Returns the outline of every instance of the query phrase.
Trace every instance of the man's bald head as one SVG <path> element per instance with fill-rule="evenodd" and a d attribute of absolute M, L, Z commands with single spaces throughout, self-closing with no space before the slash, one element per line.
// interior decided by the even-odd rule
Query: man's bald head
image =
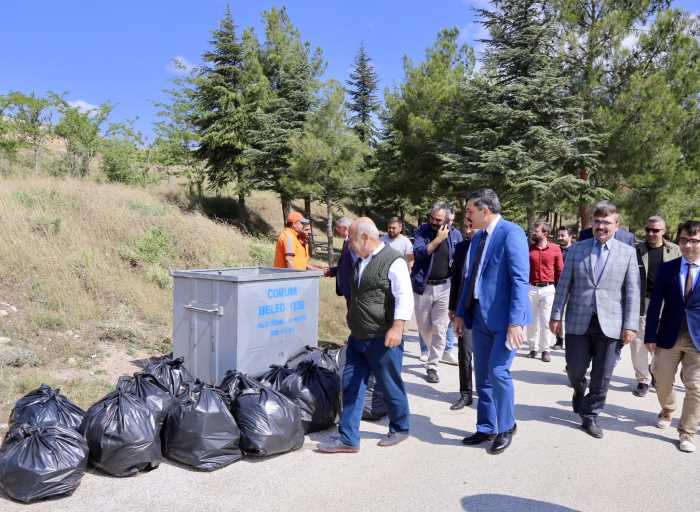
<path fill-rule="evenodd" d="M 366 258 L 379 244 L 379 231 L 373 221 L 367 217 L 360 217 L 353 222 L 350 228 L 350 241 L 353 252 L 362 258 Z"/>

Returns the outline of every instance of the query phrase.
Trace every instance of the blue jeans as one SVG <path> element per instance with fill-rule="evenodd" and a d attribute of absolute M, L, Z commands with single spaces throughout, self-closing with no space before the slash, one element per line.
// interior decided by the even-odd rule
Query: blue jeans
<path fill-rule="evenodd" d="M 488 434 L 502 433 L 512 429 L 515 423 L 514 410 L 514 391 L 510 368 L 516 352 L 508 349 L 505 344 L 506 331 L 494 332 L 489 330 L 481 314 L 479 307 L 475 307 L 472 332 L 473 353 L 474 357 L 475 380 L 478 397 L 477 412 L 477 431 Z"/>
<path fill-rule="evenodd" d="M 359 429 L 363 411 L 366 386 L 370 373 L 374 374 L 379 387 L 383 388 L 388 411 L 390 432 L 409 432 L 409 405 L 401 374 L 403 354 L 404 350 L 403 343 L 396 347 L 390 348 L 384 347 L 384 337 L 362 340 L 350 336 L 347 347 L 346 362 L 342 377 L 343 389 L 343 404 L 338 431 L 342 442 L 348 446 L 359 447 L 360 441 Z"/>
<path fill-rule="evenodd" d="M 448 325 L 445 350 L 448 352 L 452 350 L 456 342 L 456 336 L 454 331 L 452 322 L 450 321 Z M 428 346 L 427 346 L 419 332 L 419 340 L 420 350 L 423 355 L 429 352 Z"/>

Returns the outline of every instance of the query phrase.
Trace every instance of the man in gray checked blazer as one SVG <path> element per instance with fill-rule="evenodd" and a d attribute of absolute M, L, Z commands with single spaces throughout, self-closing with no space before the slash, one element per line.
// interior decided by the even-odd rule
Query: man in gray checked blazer
<path fill-rule="evenodd" d="M 619 224 L 617 209 L 611 202 L 597 203 L 593 216 L 594 238 L 576 243 L 568 252 L 564 268 L 557 285 L 550 320 L 550 330 L 557 335 L 561 327 L 562 316 L 566 306 L 566 353 L 567 373 L 574 391 L 572 401 L 573 411 L 581 416 L 583 429 L 594 438 L 603 438 L 603 433 L 597 423 L 597 417 L 604 407 L 611 376 L 622 346 L 633 340 L 638 329 L 640 300 L 640 277 L 635 249 L 615 239 L 614 234 Z M 586 372 L 592 360 L 590 384 L 586 395 Z"/>

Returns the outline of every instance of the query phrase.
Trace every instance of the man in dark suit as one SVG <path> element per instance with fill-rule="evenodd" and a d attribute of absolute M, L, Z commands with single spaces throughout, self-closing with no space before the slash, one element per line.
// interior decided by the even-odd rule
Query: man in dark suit
<path fill-rule="evenodd" d="M 492 440 L 489 453 L 500 454 L 511 444 L 516 428 L 514 412 L 514 392 L 510 367 L 517 351 L 525 339 L 525 328 L 532 319 L 528 297 L 529 283 L 529 254 L 527 237 L 521 227 L 502 218 L 500 202 L 493 190 L 483 189 L 468 195 L 467 200 L 468 220 L 474 229 L 480 229 L 472 241 L 468 255 L 468 277 L 457 307 L 454 327 L 457 335 L 463 335 L 466 327 L 472 331 L 476 384 L 478 396 L 476 433 L 463 439 L 464 444 L 473 445 Z"/>
<path fill-rule="evenodd" d="M 619 226 L 614 235 L 614 239 L 636 248 L 636 239 L 634 234 Z M 584 229 L 579 233 L 578 240 L 581 241 L 594 238 L 593 230 L 590 226 L 589 228 Z M 594 204 L 593 210 L 599 209 L 600 205 L 609 204 L 608 201 L 601 201 L 595 205 Z"/>
<path fill-rule="evenodd" d="M 645 343 L 648 350 L 654 354 L 653 371 L 656 378 L 657 395 L 661 408 L 656 425 L 660 429 L 670 426 L 672 415 L 676 407 L 673 386 L 677 368 L 681 365 L 681 379 L 685 387 L 685 397 L 678 426 L 680 451 L 692 452 L 696 450 L 694 439 L 700 419 L 700 221 L 691 220 L 680 225 L 678 239 L 682 257 L 661 264 L 657 273 L 646 317 Z"/>
<path fill-rule="evenodd" d="M 471 405 L 473 401 L 472 366 L 472 338 L 470 329 L 465 329 L 463 335 L 458 337 L 458 365 L 460 398 L 450 406 L 450 410 L 458 410 Z M 464 215 L 464 240 L 456 245 L 455 250 L 449 301 L 449 319 L 454 322 L 455 314 L 466 276 L 466 258 L 470 244 L 470 240 L 473 233 L 467 217 L 466 209 Z"/>
<path fill-rule="evenodd" d="M 350 304 L 350 298 L 354 263 L 357 258 L 350 249 L 349 240 L 349 230 L 352 223 L 347 217 L 342 217 L 335 223 L 335 231 L 336 235 L 344 239 L 340 257 L 336 266 L 326 269 L 324 275 L 327 277 L 335 277 L 336 281 L 336 294 L 345 298 L 348 309 Z"/>

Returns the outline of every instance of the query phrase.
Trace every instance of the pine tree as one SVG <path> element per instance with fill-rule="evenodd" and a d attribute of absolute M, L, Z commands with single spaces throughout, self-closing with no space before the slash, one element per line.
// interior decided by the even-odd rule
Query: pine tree
<path fill-rule="evenodd" d="M 302 132 L 308 114 L 313 106 L 318 85 L 318 78 L 324 69 L 320 49 L 312 51 L 309 43 L 302 42 L 299 32 L 292 23 L 285 9 L 274 8 L 263 13 L 265 24 L 265 41 L 260 50 L 259 60 L 269 85 L 269 96 L 265 106 L 257 112 L 253 127 L 248 132 L 251 145 L 246 154 L 249 162 L 255 166 L 258 178 L 265 187 L 275 191 L 280 195 L 283 219 L 288 215 L 292 198 L 299 193 L 300 186 L 292 186 L 287 178 L 289 174 L 289 160 L 291 153 L 290 140 Z"/>
<path fill-rule="evenodd" d="M 492 38 L 485 41 L 484 74 L 466 83 L 461 99 L 462 119 L 460 146 L 456 155 L 448 152 L 443 156 L 451 168 L 453 178 L 471 187 L 487 185 L 498 190 L 507 206 L 510 202 L 526 206 L 527 221 L 532 222 L 538 209 L 545 209 L 567 197 L 577 197 L 585 185 L 576 173 L 582 165 L 592 169 L 597 168 L 596 138 L 590 125 L 583 122 L 580 105 L 567 89 L 568 79 L 558 58 L 557 35 L 554 14 L 549 4 L 531 0 L 492 0 L 493 10 L 479 10 L 483 23 L 489 30 Z"/>
<path fill-rule="evenodd" d="M 206 163 L 206 172 L 210 185 L 215 188 L 220 188 L 232 182 L 237 182 L 238 187 L 247 190 L 248 186 L 244 181 L 245 160 L 243 155 L 247 145 L 245 99 L 243 87 L 244 48 L 236 32 L 230 8 L 227 8 L 226 13 L 218 28 L 212 32 L 211 49 L 202 55 L 205 64 L 193 80 L 194 86 L 191 94 L 193 103 L 192 122 L 196 128 L 199 139 L 196 156 Z M 245 215 L 245 195 L 239 195 L 240 206 Z"/>
<path fill-rule="evenodd" d="M 351 113 L 349 121 L 351 126 L 357 133 L 361 141 L 373 146 L 376 138 L 377 133 L 372 116 L 378 113 L 380 104 L 377 98 L 378 78 L 374 67 L 364 47 L 361 46 L 354 62 L 354 69 L 350 75 L 350 79 L 346 81 L 347 93 L 350 97 L 348 104 L 348 109 Z"/>

